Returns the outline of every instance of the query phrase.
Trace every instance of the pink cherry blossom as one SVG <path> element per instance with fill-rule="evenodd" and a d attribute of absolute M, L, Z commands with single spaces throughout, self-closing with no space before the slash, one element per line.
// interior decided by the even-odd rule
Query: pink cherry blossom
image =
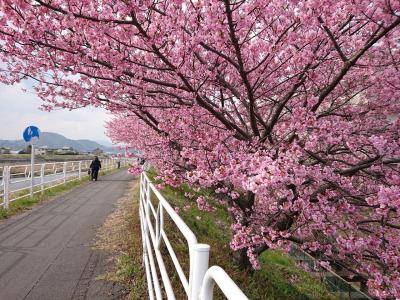
<path fill-rule="evenodd" d="M 36 82 L 35 91 L 43 101 L 43 110 L 59 107 L 73 109 L 91 105 L 103 107 L 115 116 L 106 129 L 114 142 L 139 150 L 143 158 L 157 169 L 163 182 L 176 187 L 185 184 L 192 188 L 191 197 L 197 199 L 205 187 L 214 196 L 200 198 L 200 207 L 208 208 L 214 203 L 225 205 L 232 217 L 232 249 L 248 254 L 248 262 L 258 268 L 257 256 L 268 248 L 288 249 L 294 242 L 327 265 L 328 260 L 345 267 L 352 278 L 359 278 L 373 296 L 380 298 L 400 298 L 400 118 L 400 45 L 400 2 L 389 0 L 311 0 L 307 1 L 277 0 L 134 1 L 44 0 L 39 1 L 3 0 L 0 4 L 0 81 L 11 85 L 28 78 Z M 135 165 L 130 170 L 135 173 L 142 171 Z"/>

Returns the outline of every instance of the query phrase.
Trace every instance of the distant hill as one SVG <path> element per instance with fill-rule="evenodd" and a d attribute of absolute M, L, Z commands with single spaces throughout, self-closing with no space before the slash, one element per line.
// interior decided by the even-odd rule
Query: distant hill
<path fill-rule="evenodd" d="M 47 146 L 52 149 L 55 149 L 65 147 L 70 147 L 81 152 L 87 152 L 99 148 L 106 152 L 115 152 L 115 149 L 112 147 L 103 145 L 98 143 L 94 141 L 83 139 L 79 140 L 75 140 L 69 139 L 59 134 L 48 132 L 42 132 L 40 138 L 40 139 L 36 145 L 40 147 L 41 146 Z M 22 140 L 0 140 L 0 147 L 7 147 L 13 150 L 21 150 L 26 148 L 27 144 Z"/>
<path fill-rule="evenodd" d="M 102 140 L 93 140 L 96 142 L 101 145 L 109 147 L 112 147 L 113 145 L 110 141 Z"/>

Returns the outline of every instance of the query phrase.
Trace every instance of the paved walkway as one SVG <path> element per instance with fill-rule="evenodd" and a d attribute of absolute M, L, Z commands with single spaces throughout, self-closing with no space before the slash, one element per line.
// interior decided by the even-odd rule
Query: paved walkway
<path fill-rule="evenodd" d="M 90 183 L 74 190 L 50 202 L 35 208 L 29 212 L 6 221 L 0 222 L 0 299 L 14 300 L 23 299 L 54 299 L 58 300 L 67 299 L 119 299 L 124 291 L 118 286 L 94 278 L 103 272 L 105 267 L 105 254 L 100 251 L 91 249 L 96 232 L 107 216 L 113 209 L 113 205 L 127 190 L 132 177 L 124 170 L 101 178 L 100 176 L 99 181 Z"/>

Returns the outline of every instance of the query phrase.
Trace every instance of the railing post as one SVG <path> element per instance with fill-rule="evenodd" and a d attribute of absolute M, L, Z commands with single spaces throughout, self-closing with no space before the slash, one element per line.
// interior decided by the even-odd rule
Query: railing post
<path fill-rule="evenodd" d="M 44 179 L 45 173 L 44 175 L 45 171 L 45 164 L 43 164 L 41 165 L 40 176 L 40 183 L 41 193 L 44 193 Z"/>
<path fill-rule="evenodd" d="M 66 181 L 66 174 L 67 166 L 67 162 L 64 162 L 63 165 L 63 182 L 65 185 Z"/>
<path fill-rule="evenodd" d="M 78 166 L 78 177 L 80 181 L 82 178 L 82 161 L 79 161 Z"/>
<path fill-rule="evenodd" d="M 147 255 L 148 250 L 146 246 L 146 242 L 145 240 L 146 236 L 149 236 L 149 229 L 146 220 L 148 212 L 148 204 L 147 202 L 149 197 L 147 196 L 149 195 L 147 187 L 148 183 L 142 173 L 141 178 L 141 187 L 140 185 L 141 191 L 141 197 L 140 201 L 141 203 L 140 208 L 142 212 L 141 220 L 143 225 L 143 229 L 144 235 L 142 238 L 143 243 L 144 255 Z"/>
<path fill-rule="evenodd" d="M 162 237 L 161 234 L 162 229 L 163 231 L 164 220 L 163 207 L 161 203 L 159 203 L 158 210 L 158 215 L 156 221 L 156 248 L 159 249 Z"/>
<path fill-rule="evenodd" d="M 196 244 L 193 249 L 191 254 L 193 255 L 193 260 L 191 264 L 191 270 L 189 286 L 189 290 L 190 294 L 189 296 L 189 300 L 199 300 L 200 292 L 204 277 L 208 269 L 209 261 L 209 256 L 210 246 L 206 244 Z"/>
<path fill-rule="evenodd" d="M 5 166 L 3 170 L 3 174 L 4 190 L 4 197 L 3 195 L 4 203 L 4 208 L 7 209 L 9 208 L 9 201 L 10 191 L 9 187 L 10 181 L 10 168 L 9 166 Z"/>
<path fill-rule="evenodd" d="M 141 175 L 140 190 L 140 204 L 139 211 L 141 227 L 142 238 L 143 254 L 143 265 L 146 272 L 149 300 L 155 300 L 154 294 L 157 293 L 153 285 L 152 277 L 150 267 L 150 260 L 146 242 L 146 240 L 149 236 L 149 230 L 144 209 L 145 201 L 144 197 L 145 183 L 145 179 L 143 175 Z"/>
<path fill-rule="evenodd" d="M 146 197 L 145 202 L 146 200 L 145 206 L 145 210 L 146 216 L 150 216 L 149 210 L 150 210 L 149 206 L 151 201 L 151 195 L 150 182 L 146 180 L 145 189 L 146 193 Z"/>

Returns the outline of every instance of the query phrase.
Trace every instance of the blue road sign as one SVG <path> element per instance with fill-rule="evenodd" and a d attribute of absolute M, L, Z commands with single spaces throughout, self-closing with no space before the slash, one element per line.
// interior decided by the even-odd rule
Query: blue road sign
<path fill-rule="evenodd" d="M 30 126 L 26 128 L 23 133 L 23 137 L 26 143 L 27 142 L 33 143 L 40 139 L 40 129 L 35 126 Z"/>

